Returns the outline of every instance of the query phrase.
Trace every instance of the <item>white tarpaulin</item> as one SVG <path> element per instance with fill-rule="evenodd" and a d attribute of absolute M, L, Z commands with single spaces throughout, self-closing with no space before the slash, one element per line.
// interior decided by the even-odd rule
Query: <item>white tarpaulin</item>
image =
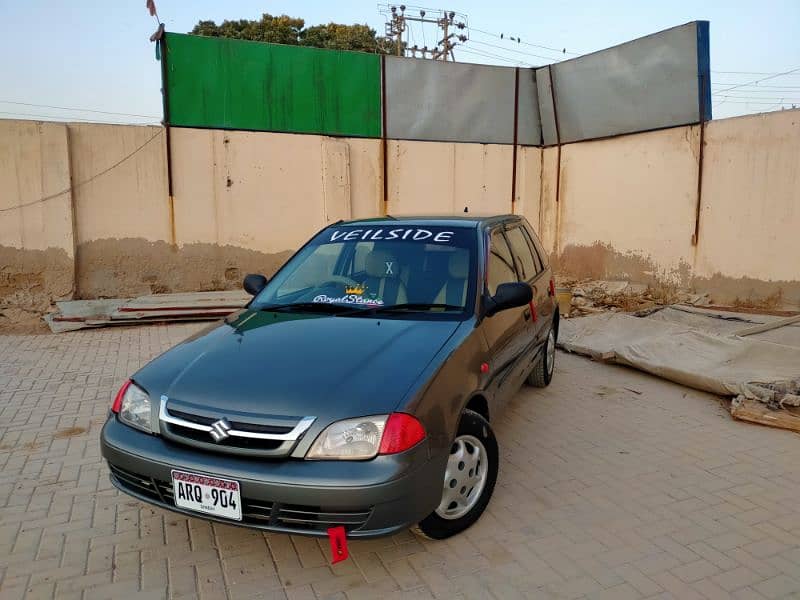
<path fill-rule="evenodd" d="M 742 396 L 773 404 L 799 405 L 800 398 L 797 394 L 800 381 L 800 348 L 767 341 L 703 331 L 689 324 L 672 322 L 661 317 L 642 318 L 616 313 L 608 313 L 561 321 L 558 344 L 564 349 L 630 366 L 690 387 L 722 395 Z"/>

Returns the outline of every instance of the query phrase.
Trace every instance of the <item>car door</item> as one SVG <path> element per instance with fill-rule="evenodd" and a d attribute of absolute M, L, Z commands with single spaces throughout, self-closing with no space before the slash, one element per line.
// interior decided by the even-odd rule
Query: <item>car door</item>
<path fill-rule="evenodd" d="M 552 317 L 552 303 L 550 299 L 550 282 L 545 269 L 533 246 L 533 242 L 524 227 L 520 223 L 507 227 L 506 234 L 521 281 L 527 282 L 531 286 L 533 293 L 533 299 L 530 306 L 532 315 L 529 324 L 531 330 L 530 334 L 535 344 L 534 353 L 545 342 Z"/>
<path fill-rule="evenodd" d="M 532 336 L 529 323 L 532 316 L 530 307 L 526 305 L 505 310 L 483 319 L 480 325 L 490 353 L 489 368 L 489 383 L 486 387 L 490 393 L 494 404 L 499 405 L 505 402 L 518 387 L 525 374 L 526 365 L 519 359 L 524 358 L 526 347 L 530 344 Z M 490 230 L 487 236 L 486 281 L 486 294 L 493 296 L 501 283 L 514 282 L 519 281 L 514 260 L 502 226 Z"/>
<path fill-rule="evenodd" d="M 553 271 L 549 264 L 548 256 L 538 236 L 528 222 L 523 220 L 523 229 L 531 246 L 534 256 L 544 272 L 542 278 L 542 282 L 547 282 L 548 286 L 549 298 L 546 298 L 544 303 L 537 307 L 539 311 L 540 316 L 544 317 L 545 324 L 553 322 L 558 310 L 558 305 L 555 292 L 555 284 Z M 543 333 L 546 338 L 547 332 L 546 328 Z"/>

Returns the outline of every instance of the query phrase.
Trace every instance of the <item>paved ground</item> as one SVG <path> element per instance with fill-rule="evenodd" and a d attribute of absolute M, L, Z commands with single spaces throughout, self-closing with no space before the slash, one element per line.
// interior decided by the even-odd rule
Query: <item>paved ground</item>
<path fill-rule="evenodd" d="M 0 598 L 118 598 L 127 596 L 229 598 L 565 598 L 755 598 L 800 597 L 800 437 L 790 433 L 733 422 L 715 398 L 629 370 L 559 354 L 555 381 L 547 392 L 524 389 L 495 425 L 503 456 L 497 489 L 487 513 L 470 531 L 448 542 L 424 542 L 407 532 L 388 539 L 351 543 L 352 559 L 332 568 L 326 563 L 325 540 L 264 534 L 187 518 L 148 507 L 112 490 L 99 456 L 98 434 L 112 395 L 123 378 L 153 355 L 198 329 L 194 324 L 86 331 L 59 335 L 0 337 Z"/>

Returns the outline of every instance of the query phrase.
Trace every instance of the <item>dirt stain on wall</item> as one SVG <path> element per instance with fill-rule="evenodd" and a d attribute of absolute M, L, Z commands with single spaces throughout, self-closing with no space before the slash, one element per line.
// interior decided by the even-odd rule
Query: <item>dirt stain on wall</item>
<path fill-rule="evenodd" d="M 0 329 L 9 333 L 41 330 L 45 327 L 40 318 L 41 314 L 47 311 L 54 301 L 72 298 L 74 291 L 74 262 L 63 249 L 53 248 L 42 250 L 19 249 L 0 245 Z"/>
<path fill-rule="evenodd" d="M 272 274 L 293 254 L 290 250 L 274 253 L 266 253 L 234 246 L 199 243 L 176 247 L 166 242 L 152 242 L 137 238 L 103 239 L 80 244 L 77 249 L 77 292 L 79 298 L 126 297 L 155 293 L 240 289 L 244 275 L 250 273 Z"/>
<path fill-rule="evenodd" d="M 609 245 L 597 242 L 589 246 L 579 245 L 567 245 L 560 254 L 552 258 L 553 269 L 562 277 L 582 279 L 623 280 L 657 286 L 667 285 L 709 294 L 716 303 L 732 305 L 768 308 L 800 307 L 800 281 L 768 281 L 751 278 L 734 278 L 717 274 L 712 277 L 695 277 L 691 265 L 684 261 L 676 269 L 668 270 L 661 269 L 649 258 L 633 252 L 619 252 Z"/>

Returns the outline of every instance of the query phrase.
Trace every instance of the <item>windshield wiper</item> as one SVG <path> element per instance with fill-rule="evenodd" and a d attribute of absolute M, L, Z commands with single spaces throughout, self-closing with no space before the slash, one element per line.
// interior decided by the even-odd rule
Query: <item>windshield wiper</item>
<path fill-rule="evenodd" d="M 462 311 L 464 307 L 456 305 L 437 303 L 404 303 L 392 305 L 382 305 L 359 309 L 353 309 L 347 312 L 341 313 L 337 316 L 353 316 L 367 314 L 386 313 L 406 311 L 414 312 L 427 311 L 433 309 L 443 309 L 443 311 Z"/>
<path fill-rule="evenodd" d="M 273 311 L 292 310 L 296 309 L 301 310 L 310 310 L 314 312 L 321 312 L 340 313 L 350 311 L 350 307 L 330 303 L 314 302 L 297 302 L 295 303 L 288 303 L 262 306 L 257 310 L 264 311 Z"/>

